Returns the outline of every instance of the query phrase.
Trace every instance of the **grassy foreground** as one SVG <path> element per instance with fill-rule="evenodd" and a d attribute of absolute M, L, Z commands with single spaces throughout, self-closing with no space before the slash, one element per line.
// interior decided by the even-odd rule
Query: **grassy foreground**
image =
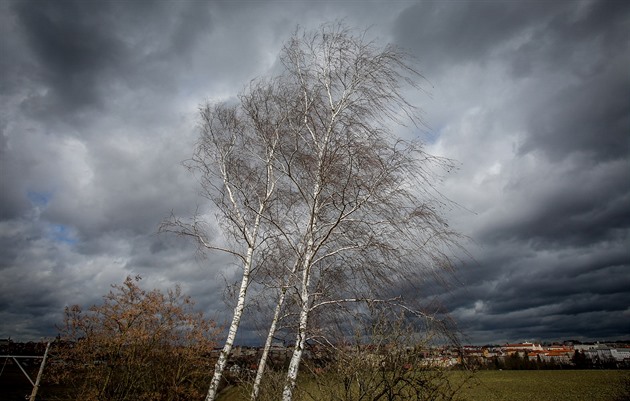
<path fill-rule="evenodd" d="M 614 370 L 551 370 L 525 371 L 508 370 L 504 371 L 478 371 L 470 382 L 466 384 L 459 395 L 463 399 L 469 401 L 614 401 L 621 400 L 620 393 L 625 390 L 626 398 L 630 395 L 625 387 L 630 381 L 630 372 Z M 218 401 L 237 401 L 248 399 L 238 387 L 232 387 L 222 394 Z M 453 372 L 455 382 L 463 375 L 459 372 Z"/>
<path fill-rule="evenodd" d="M 624 390 L 625 380 L 630 380 L 630 372 L 613 370 L 554 370 L 520 371 L 510 370 L 512 371 L 481 371 L 476 373 L 472 383 L 461 394 L 462 398 L 471 401 L 611 401 L 619 399 L 620 393 Z"/>

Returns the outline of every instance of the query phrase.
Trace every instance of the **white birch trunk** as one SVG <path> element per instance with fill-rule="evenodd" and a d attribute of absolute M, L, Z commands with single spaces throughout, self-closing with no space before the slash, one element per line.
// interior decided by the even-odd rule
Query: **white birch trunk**
<path fill-rule="evenodd" d="M 291 401 L 295 387 L 302 356 L 306 340 L 308 318 L 310 310 L 310 294 L 309 288 L 311 276 L 311 265 L 314 254 L 313 249 L 313 241 L 309 240 L 307 254 L 303 264 L 301 290 L 300 296 L 302 304 L 300 313 L 298 330 L 296 338 L 296 343 L 292 355 L 287 374 L 285 385 L 282 396 L 282 401 Z"/>
<path fill-rule="evenodd" d="M 218 393 L 218 388 L 229 356 L 231 352 L 244 308 L 246 294 L 249 283 L 249 278 L 253 257 L 253 249 L 251 246 L 248 250 L 246 259 L 244 265 L 244 272 L 239 291 L 237 303 L 234 309 L 233 317 L 224 346 L 220 353 L 218 360 L 215 366 L 213 377 L 205 401 L 214 401 Z"/>
<path fill-rule="evenodd" d="M 300 315 L 299 327 L 295 346 L 287 373 L 287 378 L 282 396 L 282 401 L 291 401 L 296 384 L 299 368 L 305 345 L 307 330 L 308 315 L 309 309 L 309 305 L 308 300 L 303 303 Z"/>
<path fill-rule="evenodd" d="M 268 356 L 272 343 L 274 334 L 275 334 L 280 315 L 285 298 L 287 289 L 282 287 L 281 293 L 278 299 L 274 314 L 269 330 L 260 360 L 253 386 L 250 400 L 254 401 L 259 397 L 260 387 L 264 373 Z"/>
<path fill-rule="evenodd" d="M 248 248 L 243 267 L 243 274 L 238 296 L 237 303 L 234 309 L 233 317 L 224 346 L 215 365 L 214 374 L 205 401 L 215 401 L 223 373 L 233 346 L 245 305 L 245 300 L 247 291 L 249 284 L 250 275 L 253 263 L 253 258 L 261 222 L 262 214 L 266 210 L 267 203 L 275 189 L 275 185 L 272 177 L 273 173 L 273 169 L 270 162 L 273 157 L 274 151 L 273 148 L 268 156 L 266 168 L 267 172 L 266 192 L 264 200 L 260 203 L 257 214 L 254 221 L 251 236 L 245 227 L 244 234 L 245 238 L 248 243 Z M 224 182 L 232 204 L 237 211 L 239 210 L 231 189 L 227 181 L 227 174 L 223 171 Z M 243 222 L 244 219 L 238 213 L 240 218 Z"/>

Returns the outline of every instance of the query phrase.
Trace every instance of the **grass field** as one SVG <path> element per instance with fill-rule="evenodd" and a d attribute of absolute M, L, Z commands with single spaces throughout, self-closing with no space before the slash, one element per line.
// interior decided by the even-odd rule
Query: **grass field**
<path fill-rule="evenodd" d="M 557 370 L 523 371 L 507 370 L 503 371 L 480 371 L 475 374 L 472 380 L 466 384 L 459 395 L 462 399 L 470 401 L 623 401 L 630 401 L 630 371 L 625 370 Z M 0 378 L 0 400 L 15 401 L 24 400 L 24 396 L 30 394 L 31 387 L 26 378 L 16 369 L 7 366 Z M 232 387 L 220 396 L 219 401 L 244 401 L 248 399 L 239 387 Z M 38 400 L 50 400 L 48 388 L 44 387 L 42 393 L 38 395 Z M 465 376 L 460 372 L 452 372 L 455 383 Z M 625 392 L 626 398 L 620 398 L 620 393 Z"/>
<path fill-rule="evenodd" d="M 624 380 L 630 380 L 630 372 L 626 371 L 592 370 L 542 370 L 538 371 L 481 371 L 476 374 L 471 387 L 465 388 L 461 397 L 471 401 L 612 401 L 617 399 L 625 384 Z"/>
<path fill-rule="evenodd" d="M 505 371 L 481 371 L 476 373 L 471 381 L 467 383 L 460 394 L 462 399 L 470 401 L 614 401 L 621 400 L 620 393 L 625 390 L 627 398 L 629 389 L 623 386 L 630 382 L 630 371 L 602 370 L 556 370 L 522 371 Z M 231 388 L 220 397 L 220 401 L 235 401 L 248 400 L 238 388 Z M 455 380 L 458 380 L 459 372 L 454 372 Z M 630 397 L 623 400 L 630 401 Z"/>

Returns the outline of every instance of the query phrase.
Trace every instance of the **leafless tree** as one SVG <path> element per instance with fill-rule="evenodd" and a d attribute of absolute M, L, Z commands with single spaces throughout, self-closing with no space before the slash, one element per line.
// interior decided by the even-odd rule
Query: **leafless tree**
<path fill-rule="evenodd" d="M 393 401 L 412 400 L 439 401 L 456 400 L 461 389 L 472 377 L 472 371 L 463 370 L 456 376 L 449 373 L 450 365 L 455 358 L 439 355 L 437 345 L 449 340 L 450 333 L 444 330 L 444 326 L 437 325 L 401 310 L 395 311 L 387 305 L 372 305 L 362 319 L 353 319 L 353 333 L 347 333 L 348 325 L 339 328 L 335 342 L 325 343 L 316 348 L 317 356 L 326 360 L 325 366 L 319 366 L 310 361 L 306 364 L 311 370 L 314 385 L 302 392 L 302 399 L 323 399 L 341 401 Z"/>
<path fill-rule="evenodd" d="M 382 47 L 338 23 L 325 25 L 315 32 L 296 32 L 281 51 L 284 73 L 272 79 L 255 81 L 240 97 L 237 105 L 222 104 L 202 107 L 202 136 L 189 167 L 200 173 L 203 192 L 218 207 L 224 231 L 229 234 L 234 246 L 212 243 L 203 229 L 203 222 L 195 219 L 187 223 L 173 216 L 162 228 L 195 238 L 203 248 L 227 252 L 242 261 L 242 279 L 227 339 L 216 366 L 207 399 L 213 401 L 245 307 L 247 291 L 253 280 L 273 289 L 277 298 L 264 349 L 268 351 L 282 316 L 295 330 L 295 342 L 282 395 L 284 401 L 292 399 L 305 346 L 309 337 L 318 334 L 313 320 L 322 310 L 376 302 L 406 305 L 394 289 L 403 282 L 411 283 L 420 278 L 447 270 L 452 266 L 450 252 L 458 237 L 446 224 L 440 209 L 448 202 L 434 189 L 443 172 L 452 169 L 452 161 L 427 154 L 419 142 L 400 139 L 392 132 L 395 126 L 420 127 L 422 123 L 420 111 L 403 96 L 406 88 L 419 89 L 422 78 L 405 53 L 391 45 Z M 263 352 L 251 399 L 256 399 L 264 372 L 267 352 Z"/>
<path fill-rule="evenodd" d="M 264 226 L 268 219 L 263 219 L 263 214 L 273 205 L 277 179 L 274 167 L 275 153 L 288 116 L 285 104 L 291 94 L 281 80 L 260 80 L 254 81 L 240 96 L 238 104 L 206 104 L 200 108 L 201 124 L 201 135 L 192 158 L 186 164 L 188 168 L 199 174 L 202 194 L 216 205 L 219 213 L 219 222 L 230 241 L 214 242 L 209 238 L 207 227 L 208 222 L 196 216 L 188 222 L 174 216 L 162 223 L 161 231 L 172 232 L 194 238 L 202 249 L 225 252 L 239 260 L 242 270 L 241 281 L 227 337 L 216 364 L 206 400 L 214 400 L 242 317 L 247 293 L 258 252 L 271 241 Z"/>
<path fill-rule="evenodd" d="M 279 309 L 287 291 L 293 291 L 297 300 L 296 338 L 282 399 L 291 400 L 305 345 L 311 331 L 309 320 L 316 309 L 352 302 L 367 302 L 391 291 L 392 284 L 418 276 L 419 269 L 425 275 L 451 267 L 448 249 L 456 244 L 457 235 L 448 227 L 439 209 L 446 202 L 433 188 L 440 171 L 452 168 L 451 161 L 427 155 L 419 143 L 396 138 L 391 129 L 392 124 L 409 123 L 416 128 L 421 122 L 419 111 L 402 95 L 405 87 L 419 88 L 420 74 L 412 67 L 404 53 L 392 46 L 380 47 L 355 34 L 341 24 L 331 24 L 311 33 L 296 33 L 284 48 L 281 57 L 286 71 L 282 77 L 283 85 L 297 93 L 292 104 L 292 118 L 274 153 L 274 166 L 282 183 L 282 200 L 277 207 L 281 212 L 269 217 L 268 224 L 290 251 L 290 264 L 283 270 L 284 282 L 278 304 Z"/>

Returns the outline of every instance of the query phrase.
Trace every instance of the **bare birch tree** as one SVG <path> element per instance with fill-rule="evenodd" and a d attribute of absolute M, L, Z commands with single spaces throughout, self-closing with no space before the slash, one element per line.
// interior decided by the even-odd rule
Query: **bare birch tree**
<path fill-rule="evenodd" d="M 293 120 L 286 128 L 286 135 L 279 139 L 275 154 L 275 168 L 282 180 L 282 212 L 274 215 L 269 222 L 290 251 L 292 263 L 283 272 L 286 276 L 267 341 L 272 337 L 287 290 L 291 290 L 297 299 L 298 313 L 295 343 L 282 396 L 285 401 L 292 399 L 300 364 L 310 329 L 309 320 L 318 308 L 352 302 L 365 302 L 376 299 L 399 280 L 409 280 L 423 264 L 427 269 L 424 274 L 451 266 L 447 251 L 456 236 L 448 227 L 438 209 L 442 200 L 434 190 L 435 168 L 451 168 L 450 161 L 426 155 L 419 143 L 396 139 L 390 128 L 392 124 L 421 124 L 419 113 L 403 96 L 405 86 L 417 88 L 420 75 L 408 62 L 407 55 L 392 46 L 380 47 L 355 35 L 341 24 L 333 24 L 313 33 L 296 34 L 284 48 L 281 58 L 287 72 L 282 76 L 283 84 L 297 92 L 292 112 Z"/>
<path fill-rule="evenodd" d="M 202 194 L 216 205 L 222 227 L 233 245 L 211 242 L 206 228 L 207 222 L 196 216 L 190 221 L 185 221 L 175 216 L 164 222 L 161 229 L 194 238 L 202 249 L 225 252 L 239 260 L 242 270 L 241 280 L 227 337 L 218 358 L 206 400 L 211 401 L 216 398 L 220 382 L 238 330 L 245 306 L 247 292 L 255 265 L 256 253 L 269 242 L 264 229 L 265 220 L 262 216 L 273 203 L 276 180 L 273 162 L 277 145 L 287 118 L 286 107 L 281 107 L 290 96 L 286 86 L 279 85 L 277 80 L 257 80 L 239 98 L 239 103 L 235 105 L 223 103 L 213 105 L 207 104 L 200 108 L 201 124 L 201 135 L 192 159 L 187 162 L 187 167 L 200 174 Z"/>
<path fill-rule="evenodd" d="M 392 126 L 409 124 L 414 128 L 422 124 L 419 111 L 403 95 L 407 87 L 418 89 L 421 76 L 413 67 L 406 54 L 393 46 L 381 47 L 352 32 L 341 24 L 329 24 L 312 33 L 297 32 L 284 47 L 280 58 L 284 66 L 283 74 L 269 81 L 258 81 L 239 98 L 240 103 L 233 106 L 224 104 L 202 107 L 202 136 L 189 167 L 201 173 L 203 193 L 219 208 L 223 228 L 236 246 L 212 243 L 204 231 L 202 221 L 185 222 L 173 216 L 162 228 L 195 238 L 202 248 L 227 252 L 241 261 L 242 279 L 227 339 L 216 366 L 207 401 L 214 400 L 245 306 L 247 291 L 256 270 L 261 270 L 258 280 L 275 288 L 277 299 L 252 393 L 252 400 L 257 398 L 269 348 L 282 316 L 294 317 L 295 340 L 282 396 L 285 401 L 292 399 L 305 346 L 309 337 L 317 333 L 311 321 L 320 310 L 355 303 L 393 301 L 391 286 L 451 267 L 447 249 L 455 244 L 456 234 L 449 229 L 440 212 L 443 201 L 433 187 L 441 171 L 452 168 L 450 161 L 425 154 L 419 142 L 399 140 L 393 133 Z"/>

